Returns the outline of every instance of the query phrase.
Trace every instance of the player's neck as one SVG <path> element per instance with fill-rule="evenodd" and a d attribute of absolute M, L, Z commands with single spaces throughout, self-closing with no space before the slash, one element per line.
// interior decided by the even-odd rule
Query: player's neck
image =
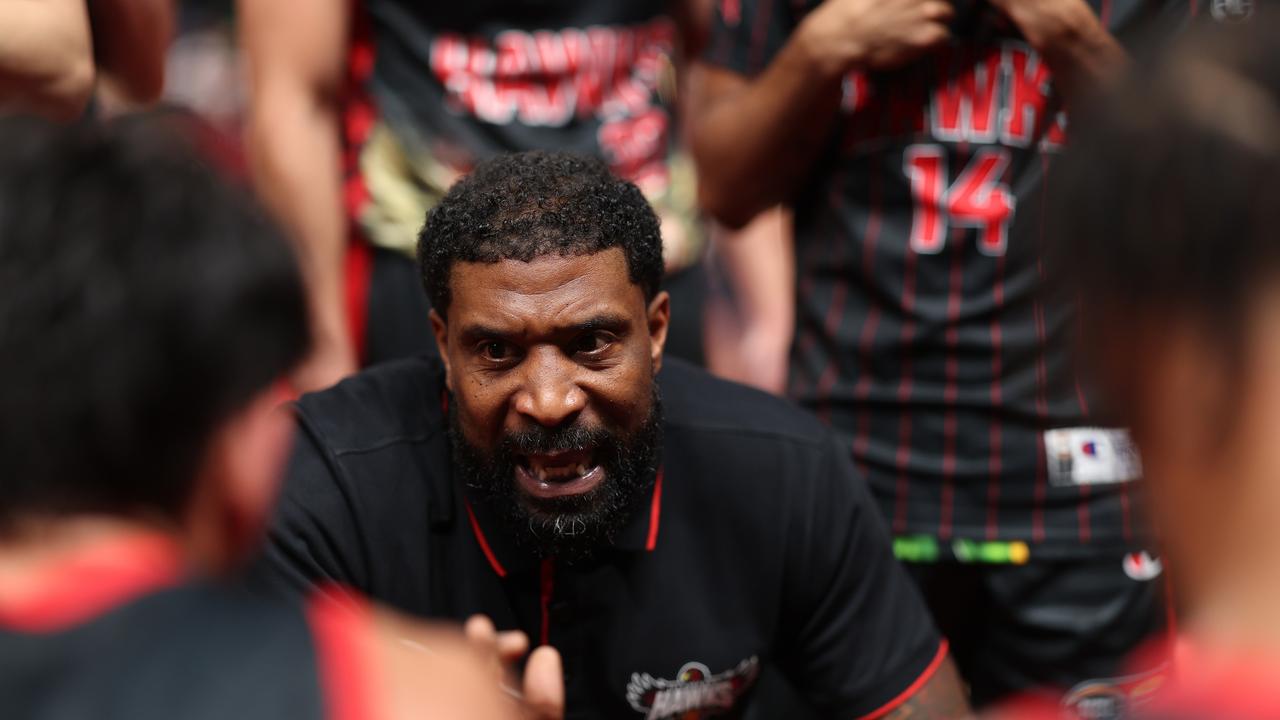
<path fill-rule="evenodd" d="M 101 515 L 79 515 L 60 517 L 30 517 L 13 522 L 0 537 L 0 602 L 18 602 L 29 595 L 38 594 L 44 590 L 51 572 L 88 563 L 106 572 L 133 572 L 139 562 L 154 563 L 163 560 L 167 566 L 180 561 L 182 544 L 177 529 L 162 522 Z"/>

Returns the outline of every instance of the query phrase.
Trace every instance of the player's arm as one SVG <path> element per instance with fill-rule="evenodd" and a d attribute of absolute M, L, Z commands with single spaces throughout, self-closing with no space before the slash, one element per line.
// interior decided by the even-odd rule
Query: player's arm
<path fill-rule="evenodd" d="M 840 103 L 842 78 L 852 70 L 892 67 L 945 39 L 952 8 L 945 0 L 827 0 L 802 19 L 769 64 L 752 79 L 734 69 L 703 63 L 692 80 L 693 150 L 699 169 L 699 196 L 704 208 L 730 227 L 742 227 L 758 213 L 786 200 L 802 181 L 828 137 Z M 757 14 L 747 1 L 740 14 L 745 19 Z"/>
<path fill-rule="evenodd" d="M 1126 52 L 1084 0 L 991 0 L 991 4 L 1001 10 L 1019 30 L 1027 41 L 1048 63 L 1056 82 L 1064 91 L 1069 103 L 1073 96 L 1105 84 L 1118 75 L 1126 63 Z"/>
<path fill-rule="evenodd" d="M 250 80 L 250 104 L 247 145 L 256 186 L 296 241 L 309 288 L 314 338 L 312 354 L 293 378 L 298 390 L 309 391 L 330 385 L 356 369 L 356 356 L 346 321 L 342 290 L 342 272 L 346 241 L 346 224 L 341 187 L 340 97 L 345 76 L 351 3 L 344 0 L 238 0 L 240 39 L 247 56 Z"/>
<path fill-rule="evenodd" d="M 93 90 L 94 70 L 90 25 L 85 0 L 0 0 L 0 109 L 30 111 L 58 119 L 71 120 L 83 113 Z"/>
<path fill-rule="evenodd" d="M 863 480 L 853 466 L 845 445 L 829 437 L 820 456 L 801 459 L 805 474 L 789 484 L 783 520 L 788 526 L 786 588 L 781 634 L 785 639 L 780 657 L 784 672 L 824 716 L 859 718 L 907 717 L 918 718 L 961 718 L 969 715 L 965 694 L 949 658 L 947 644 L 937 633 L 929 612 L 914 584 L 894 557 L 889 536 Z"/>
<path fill-rule="evenodd" d="M 174 0 L 92 0 L 89 5 L 93 37 L 93 46 L 97 64 L 99 82 L 108 85 L 111 92 L 131 104 L 146 104 L 158 100 L 164 88 L 165 57 L 173 34 L 174 20 Z"/>
<path fill-rule="evenodd" d="M 794 323 L 794 255 L 789 218 L 781 207 L 760 215 L 740 231 L 721 230 L 713 235 L 715 263 L 727 286 L 726 292 L 706 301 L 704 329 L 708 368 L 715 374 L 778 394 L 785 391 L 789 349 Z"/>

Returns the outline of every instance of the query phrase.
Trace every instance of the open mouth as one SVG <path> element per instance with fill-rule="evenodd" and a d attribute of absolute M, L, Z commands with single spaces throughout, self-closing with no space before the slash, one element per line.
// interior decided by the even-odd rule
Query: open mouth
<path fill-rule="evenodd" d="M 599 486 L 604 477 L 604 468 L 596 462 L 590 449 L 581 449 L 546 454 L 518 455 L 515 473 L 519 486 L 529 495 L 539 498 L 555 498 L 583 494 Z"/>

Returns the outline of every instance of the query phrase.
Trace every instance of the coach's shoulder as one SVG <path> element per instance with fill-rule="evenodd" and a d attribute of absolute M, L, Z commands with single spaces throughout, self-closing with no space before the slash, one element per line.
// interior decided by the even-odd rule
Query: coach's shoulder
<path fill-rule="evenodd" d="M 770 439 L 816 445 L 822 444 L 827 436 L 827 429 L 814 416 L 789 401 L 747 386 L 718 378 L 681 360 L 667 358 L 658 379 L 667 424 L 691 430 L 702 430 L 759 439 L 765 441 Z"/>
<path fill-rule="evenodd" d="M 402 440 L 422 440 L 444 429 L 443 394 L 443 366 L 437 358 L 421 356 L 384 363 L 362 371 L 325 390 L 304 395 L 294 406 L 300 421 L 335 452 L 365 450 Z"/>

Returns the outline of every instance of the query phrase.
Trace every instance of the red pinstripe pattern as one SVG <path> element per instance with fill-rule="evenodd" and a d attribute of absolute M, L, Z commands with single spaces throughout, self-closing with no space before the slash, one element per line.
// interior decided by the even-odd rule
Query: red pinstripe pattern
<path fill-rule="evenodd" d="M 824 423 L 830 423 L 830 393 L 838 377 L 839 365 L 833 353 L 827 353 L 825 359 L 826 364 L 814 388 L 817 413 Z M 848 292 L 848 283 L 842 278 L 836 284 L 823 324 L 825 338 L 836 338 L 843 318 Z M 840 267 L 846 252 L 846 246 L 850 241 L 841 230 L 841 224 L 833 221 L 829 243 L 829 261 L 836 267 Z M 844 201 L 845 181 L 846 175 L 839 172 L 832 182 L 829 197 L 832 215 L 838 217 L 838 209 Z"/>
<path fill-rule="evenodd" d="M 1037 417 L 1042 426 L 1048 416 L 1047 391 L 1047 372 L 1046 359 L 1047 345 L 1044 309 L 1041 299 L 1038 295 L 1033 302 L 1033 314 L 1037 340 L 1035 405 Z M 1034 501 L 1032 516 L 1032 539 L 1037 542 L 1043 542 L 1045 535 L 1044 525 L 1045 499 L 1047 491 L 1046 460 L 1043 439 L 1036 442 L 1037 453 Z M 1049 157 L 1041 150 L 1042 180 L 1040 190 L 1041 209 L 1047 206 Z M 1039 240 L 1042 248 L 1044 237 L 1044 211 L 1039 213 Z M 1037 270 L 1042 284 L 1045 280 L 1042 263 L 1037 259 Z"/>
<path fill-rule="evenodd" d="M 909 488 L 908 466 L 911 448 L 912 416 L 910 412 L 900 411 L 898 444 L 895 460 L 897 476 L 893 530 L 898 533 L 905 532 L 907 525 L 907 507 Z M 904 315 L 904 321 L 900 337 L 900 347 L 909 348 L 914 338 L 915 330 L 914 312 L 917 254 L 908 250 L 906 254 L 903 291 L 901 305 Z M 903 353 L 901 369 L 902 374 L 897 393 L 897 400 L 900 407 L 905 408 L 909 404 L 913 383 L 912 355 L 909 351 Z"/>
<path fill-rule="evenodd" d="M 854 395 L 859 412 L 853 450 L 855 461 L 865 477 L 867 471 L 866 453 L 869 440 L 870 415 L 865 403 L 870 390 L 872 369 L 869 361 L 881 312 L 880 305 L 873 298 L 859 336 L 858 356 L 859 360 L 859 378 L 854 388 Z M 869 211 L 867 224 L 864 230 L 862 264 L 863 276 L 869 287 L 874 273 L 875 250 L 880 236 L 883 210 L 881 172 L 869 172 Z M 878 155 L 873 155 L 868 162 L 868 168 L 876 168 L 880 159 Z"/>
<path fill-rule="evenodd" d="M 958 391 L 958 379 L 959 361 L 956 350 L 958 342 L 958 323 L 962 297 L 964 244 L 963 240 L 966 234 L 962 228 L 952 228 L 950 235 L 952 261 L 950 271 L 947 311 L 947 327 L 945 335 L 947 354 L 945 363 L 944 400 L 946 407 L 944 415 L 942 481 L 938 535 L 942 539 L 949 539 L 952 531 L 952 521 L 958 426 L 956 407 Z"/>
<path fill-rule="evenodd" d="M 992 359 L 991 363 L 992 379 L 990 391 L 991 403 L 993 407 L 1000 407 L 1003 399 L 1001 382 L 1002 372 L 1002 328 L 999 320 L 1004 302 L 1004 278 L 1006 259 L 1002 254 L 997 260 L 995 281 L 993 285 L 993 299 L 994 307 L 991 328 Z M 1002 465 L 1002 429 L 1000 420 L 993 415 L 988 432 L 990 451 L 988 469 L 989 478 L 987 496 L 986 536 L 990 541 L 998 537 L 998 514 Z"/>

